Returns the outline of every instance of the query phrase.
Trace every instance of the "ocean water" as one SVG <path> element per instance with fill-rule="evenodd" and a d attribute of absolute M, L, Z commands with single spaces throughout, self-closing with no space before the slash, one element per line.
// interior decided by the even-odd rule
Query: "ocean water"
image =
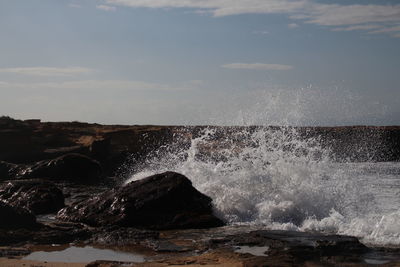
<path fill-rule="evenodd" d="M 341 122 L 363 121 L 363 116 L 376 119 L 377 125 L 384 106 L 370 103 L 366 100 L 338 90 L 322 90 L 309 87 L 298 90 L 261 90 L 246 96 L 240 95 L 240 103 L 246 103 L 245 107 L 235 106 L 235 101 L 228 103 L 229 109 L 224 109 L 223 104 L 209 123 L 216 125 L 278 125 L 285 126 L 279 129 L 261 127 L 251 130 L 247 128 L 236 128 L 225 135 L 214 128 L 205 129 L 202 133 L 192 136 L 186 134 L 183 142 L 177 135 L 176 142 L 157 151 L 142 164 L 134 167 L 131 175 L 127 182 L 165 171 L 175 171 L 186 175 L 197 189 L 213 199 L 215 214 L 230 224 L 249 225 L 272 229 L 311 231 L 357 236 L 363 243 L 380 246 L 400 246 L 400 162 L 335 162 L 330 150 L 322 147 L 317 139 L 303 139 L 292 125 L 314 125 L 322 122 L 329 125 L 339 118 Z"/>

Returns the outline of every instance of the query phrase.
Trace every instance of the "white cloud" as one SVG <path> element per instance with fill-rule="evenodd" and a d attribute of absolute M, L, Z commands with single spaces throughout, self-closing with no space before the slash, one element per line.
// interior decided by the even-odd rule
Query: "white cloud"
<path fill-rule="evenodd" d="M 238 69 L 257 70 L 279 70 L 277 71 L 288 70 L 293 69 L 293 66 L 289 65 L 275 64 L 253 63 L 230 63 L 232 64 L 228 64 L 222 65 L 223 68 L 232 69 Z"/>
<path fill-rule="evenodd" d="M 80 67 L 68 67 L 64 68 L 48 67 L 22 67 L 18 68 L 0 68 L 0 73 L 9 73 L 25 75 L 34 76 L 72 76 L 82 74 L 87 74 L 93 72 L 94 70 L 88 68 Z"/>
<path fill-rule="evenodd" d="M 311 23 L 326 26 L 332 26 L 355 25 L 370 23 L 391 23 L 400 22 L 400 5 L 348 5 L 326 4 L 312 4 L 307 12 L 308 23 Z"/>
<path fill-rule="evenodd" d="M 376 34 L 379 33 L 393 33 L 400 34 L 400 25 L 397 26 L 389 27 L 388 27 L 368 32 L 371 33 Z"/>
<path fill-rule="evenodd" d="M 81 8 L 82 6 L 78 4 L 70 3 L 68 6 L 72 8 Z"/>
<path fill-rule="evenodd" d="M 106 11 L 115 11 L 116 9 L 117 8 L 113 6 L 103 5 L 97 5 L 96 8 L 99 9 Z"/>
<path fill-rule="evenodd" d="M 234 15 L 248 13 L 286 13 L 295 11 L 303 6 L 308 0 L 299 0 L 295 1 L 291 0 L 271 0 L 267 1 L 263 0 L 249 0 L 245 1 L 241 0 L 154 0 L 150 1 L 146 0 L 105 0 L 109 4 L 133 7 L 162 8 L 192 8 L 210 12 L 215 16 L 221 16 Z"/>
<path fill-rule="evenodd" d="M 299 27 L 299 25 L 295 23 L 290 23 L 289 25 L 288 23 L 288 28 L 293 29 Z"/>
<path fill-rule="evenodd" d="M 370 30 L 366 33 L 371 34 L 388 34 L 392 36 L 393 37 L 399 37 L 400 35 L 400 25 L 394 26 L 389 26 L 373 24 L 370 25 L 367 24 L 363 25 L 357 25 L 353 26 L 345 27 L 334 28 L 333 31 L 344 31 L 365 30 Z"/>
<path fill-rule="evenodd" d="M 155 83 L 146 82 L 142 81 L 120 80 L 81 80 L 79 81 L 49 82 L 36 82 L 28 83 L 10 82 L 0 81 L 0 89 L 15 89 L 36 90 L 49 89 L 54 90 L 61 89 L 66 90 L 70 89 L 75 90 L 94 90 L 98 91 L 103 90 L 144 90 L 167 91 L 175 91 L 190 90 L 197 86 L 197 84 L 191 82 L 182 84 L 177 86 Z"/>
<path fill-rule="evenodd" d="M 374 24 L 365 24 L 363 25 L 359 25 L 344 27 L 334 28 L 333 31 L 347 31 L 364 30 L 371 30 L 381 28 L 382 26 Z"/>
<path fill-rule="evenodd" d="M 368 24 L 379 24 L 381 28 L 393 27 L 400 22 L 400 4 L 391 5 L 383 4 L 359 4 L 355 5 L 333 4 L 324 4 L 318 3 L 314 0 L 220 0 L 118 0 L 104 0 L 109 4 L 137 8 L 141 7 L 150 8 L 189 8 L 194 9 L 199 13 L 209 13 L 216 17 L 243 14 L 287 14 L 292 20 L 302 20 L 307 23 L 330 27 L 336 27 L 334 30 L 340 30 L 337 27 L 358 27 L 358 30 L 370 30 Z M 400 34 L 400 30 L 396 32 L 391 32 L 391 35 L 395 35 Z M 388 33 L 385 30 L 380 33 Z M 290 23 L 295 27 L 295 23 Z"/>
<path fill-rule="evenodd" d="M 255 31 L 252 33 L 256 34 L 265 35 L 269 34 L 269 31 L 264 30 L 262 31 Z"/>

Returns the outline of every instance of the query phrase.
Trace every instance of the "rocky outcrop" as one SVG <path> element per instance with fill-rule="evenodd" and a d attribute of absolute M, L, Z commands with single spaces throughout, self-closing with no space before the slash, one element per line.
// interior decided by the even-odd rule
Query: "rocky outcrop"
<path fill-rule="evenodd" d="M 249 232 L 249 228 L 244 226 L 228 227 L 188 231 L 166 231 L 159 233 L 152 231 L 129 228 L 108 227 L 100 228 L 88 228 L 77 224 L 66 223 L 46 226 L 34 232 L 22 229 L 6 232 L 2 236 L 2 229 L 0 229 L 0 245 L 9 244 L 62 244 L 68 242 L 72 242 L 119 251 L 124 246 L 124 251 L 138 253 L 146 255 L 146 261 L 142 263 L 107 261 L 96 261 L 85 266 L 107 266 L 120 267 L 133 265 L 139 267 L 193 266 L 227 266 L 232 267 L 255 266 L 287 267 L 298 266 L 343 266 L 350 267 L 383 266 L 390 267 L 399 266 L 400 260 L 400 248 L 368 248 L 362 244 L 354 237 L 283 231 L 274 231 L 258 230 Z M 0 248 L 0 256 L 14 259 L 29 254 L 29 249 L 36 247 L 30 246 L 19 248 L 15 246 Z M 18 260 L 10 262 L 0 261 L 1 266 L 29 266 L 33 263 Z M 50 251 L 66 249 L 64 245 L 57 248 L 46 246 Z M 35 264 L 46 266 L 45 258 Z"/>
<path fill-rule="evenodd" d="M 356 126 L 334 127 L 300 127 L 256 126 L 241 127 L 235 126 L 185 126 L 121 125 L 104 125 L 75 122 L 42 122 L 38 120 L 16 120 L 6 117 L 0 117 L 0 160 L 20 164 L 28 164 L 61 156 L 70 153 L 79 153 L 90 157 L 98 161 L 103 167 L 103 173 L 110 176 L 117 174 L 123 175 L 125 171 L 123 163 L 130 168 L 134 165 L 142 162 L 153 153 L 172 143 L 176 143 L 179 147 L 190 146 L 191 138 L 200 136 L 206 128 L 216 132 L 210 141 L 220 147 L 224 145 L 225 140 L 229 140 L 232 145 L 239 145 L 244 142 L 251 142 L 251 133 L 262 128 L 267 129 L 266 136 L 277 131 L 284 133 L 296 131 L 298 135 L 294 138 L 317 140 L 324 149 L 331 151 L 332 158 L 338 161 L 400 161 L 400 126 Z M 0 179 L 2 179 L 1 170 L 0 166 Z M 204 155 L 208 157 L 207 150 Z"/>
<path fill-rule="evenodd" d="M 90 199 L 63 209 L 58 213 L 58 219 L 67 221 L 80 222 L 93 226 L 100 226 L 113 225 L 135 227 L 151 229 L 171 229 L 194 228 L 204 228 L 222 226 L 223 222 L 212 214 L 212 200 L 195 189 L 188 178 L 180 174 L 172 172 L 167 172 L 160 174 L 154 175 L 141 180 L 132 182 L 124 186 L 117 188 L 96 196 Z"/>
<path fill-rule="evenodd" d="M 101 167 L 98 162 L 84 155 L 78 154 L 67 154 L 51 160 L 44 160 L 27 166 L 21 170 L 17 176 L 20 178 L 47 178 L 53 180 L 65 180 L 73 182 L 84 183 L 99 182 L 101 171 Z"/>
<path fill-rule="evenodd" d="M 16 164 L 9 163 L 4 161 L 0 161 L 0 182 L 1 180 L 14 179 L 17 174 L 19 170 L 19 166 Z"/>
<path fill-rule="evenodd" d="M 64 224 L 54 223 L 55 224 L 50 223 L 46 225 L 38 223 L 35 227 L 31 228 L 24 228 L 4 229 L 0 228 L 0 246 L 9 245 L 33 244 L 43 244 L 47 245 L 62 244 L 68 244 L 74 242 L 78 243 L 89 239 L 92 234 L 90 230 L 81 225 L 76 224 L 72 224 L 62 223 Z"/>
<path fill-rule="evenodd" d="M 306 257 L 338 255 L 342 255 L 360 253 L 364 253 L 370 250 L 355 237 L 340 235 L 330 235 L 318 233 L 311 233 L 294 231 L 274 230 L 258 230 L 243 234 L 235 234 L 229 237 L 230 242 L 238 246 L 265 247 L 280 249 L 285 248 L 286 252 L 294 254 L 297 258 Z"/>
<path fill-rule="evenodd" d="M 147 126 L 105 125 L 93 124 L 77 122 L 42 122 L 39 120 L 17 120 L 7 117 L 0 117 L 0 160 L 18 164 L 28 164 L 39 161 L 52 159 L 70 153 L 79 153 L 90 157 L 100 162 L 103 167 L 103 174 L 112 175 L 124 163 L 127 158 L 135 157 L 136 160 L 145 158 L 147 154 L 156 149 L 171 142 L 174 133 L 173 130 L 176 127 L 164 126 Z"/>
<path fill-rule="evenodd" d="M 33 228 L 37 226 L 36 220 L 35 216 L 30 213 L 25 209 L 17 207 L 14 207 L 2 201 L 0 201 L 0 228 L 10 229 L 23 228 Z"/>
<path fill-rule="evenodd" d="M 64 207 L 64 199 L 63 192 L 54 184 L 48 181 L 34 180 L 17 180 L 13 181 L 10 181 L 0 186 L 0 199 L 18 208 L 24 208 L 37 215 L 40 214 L 47 214 L 57 212 Z"/>

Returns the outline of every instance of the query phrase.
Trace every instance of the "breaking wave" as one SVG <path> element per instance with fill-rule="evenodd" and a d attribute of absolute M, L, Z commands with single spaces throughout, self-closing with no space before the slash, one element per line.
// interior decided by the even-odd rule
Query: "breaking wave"
<path fill-rule="evenodd" d="M 138 167 L 127 181 L 137 180 L 153 174 L 165 171 L 175 171 L 186 175 L 198 190 L 210 196 L 214 201 L 215 213 L 229 224 L 244 224 L 257 225 L 271 229 L 280 229 L 345 234 L 359 237 L 363 242 L 375 245 L 400 246 L 400 178 L 400 163 L 339 163 L 332 160 L 330 151 L 321 147 L 318 139 L 301 137 L 296 127 L 208 127 L 193 135 L 193 128 L 177 136 L 176 142 L 160 150 Z"/>

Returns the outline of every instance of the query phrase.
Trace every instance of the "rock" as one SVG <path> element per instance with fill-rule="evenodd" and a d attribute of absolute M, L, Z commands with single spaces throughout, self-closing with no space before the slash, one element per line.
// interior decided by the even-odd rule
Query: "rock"
<path fill-rule="evenodd" d="M 222 226 L 223 222 L 212 214 L 212 200 L 195 189 L 192 185 L 190 180 L 183 175 L 173 172 L 165 172 L 165 173 L 154 175 L 141 180 L 132 182 L 119 188 L 114 189 L 72 206 L 62 209 L 58 214 L 59 219 L 67 221 L 81 222 L 93 226 L 99 226 L 114 225 L 152 229 L 173 229 L 196 228 L 205 228 Z"/>
<path fill-rule="evenodd" d="M 105 139 L 95 140 L 93 141 L 89 149 L 91 157 L 99 161 L 100 162 L 106 162 L 108 161 L 108 157 L 110 154 L 110 149 L 111 139 L 109 138 L 103 138 Z"/>
<path fill-rule="evenodd" d="M 262 247 L 269 247 L 269 255 L 281 253 L 283 250 L 285 255 L 289 255 L 300 260 L 304 260 L 324 256 L 335 256 L 339 255 L 344 256 L 362 254 L 368 252 L 370 249 L 361 243 L 356 237 L 340 235 L 329 235 L 318 233 L 299 232 L 295 231 L 273 230 L 259 230 L 248 233 L 241 233 L 227 237 L 231 244 L 239 246 Z"/>
<path fill-rule="evenodd" d="M 0 258 L 14 258 L 24 256 L 26 256 L 31 253 L 31 251 L 27 249 L 23 248 L 19 248 L 7 247 L 5 248 L 0 248 Z"/>
<path fill-rule="evenodd" d="M 0 180 L 2 180 L 13 179 L 18 171 L 19 168 L 17 164 L 14 164 L 3 161 L 0 161 Z"/>
<path fill-rule="evenodd" d="M 88 240 L 92 235 L 91 231 L 82 225 L 76 224 L 70 224 L 66 223 L 62 224 L 56 223 L 50 223 L 47 225 L 41 224 L 37 224 L 37 227 L 29 229 L 22 228 L 18 229 L 0 229 L 0 246 L 9 245 L 17 245 L 21 246 L 28 243 L 31 244 L 44 244 L 48 245 L 53 244 L 66 244 L 75 242 L 80 243 L 83 241 Z"/>
<path fill-rule="evenodd" d="M 100 164 L 96 161 L 86 156 L 79 154 L 68 154 L 61 156 L 54 159 L 40 161 L 24 168 L 19 174 L 19 178 L 48 178 L 54 180 L 66 180 L 81 183 L 85 183 L 98 182 L 101 174 L 101 168 Z"/>
<path fill-rule="evenodd" d="M 159 232 L 156 231 L 139 229 L 122 227 L 114 226 L 108 227 L 96 228 L 96 230 L 89 242 L 99 244 L 106 245 L 125 246 L 134 244 L 138 244 L 142 242 L 148 244 L 155 240 L 159 239 Z"/>
<path fill-rule="evenodd" d="M 10 229 L 25 228 L 33 228 L 37 226 L 36 220 L 35 216 L 30 213 L 25 209 L 17 207 L 14 207 L 0 200 L 0 228 Z"/>
<path fill-rule="evenodd" d="M 92 232 L 83 225 L 77 224 L 64 223 L 60 223 L 54 222 L 56 223 L 49 223 L 45 225 L 38 231 L 33 232 L 31 238 L 27 240 L 32 243 L 41 244 L 66 244 L 76 242 L 78 243 L 87 240 L 92 237 Z"/>
<path fill-rule="evenodd" d="M 46 214 L 56 212 L 65 206 L 63 192 L 54 184 L 48 181 L 34 180 L 17 180 L 11 181 L 0 186 L 0 199 L 10 204 L 15 207 L 21 207 L 27 209 L 35 214 Z"/>

